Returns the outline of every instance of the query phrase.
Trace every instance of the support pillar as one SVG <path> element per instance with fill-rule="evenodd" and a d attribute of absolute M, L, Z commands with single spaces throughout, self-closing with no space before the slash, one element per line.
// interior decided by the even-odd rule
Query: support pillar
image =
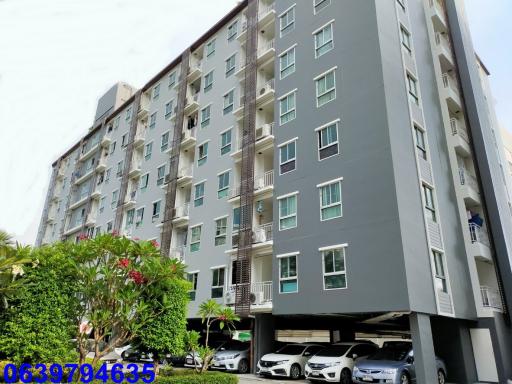
<path fill-rule="evenodd" d="M 430 315 L 419 313 L 411 313 L 409 318 L 414 352 L 414 362 L 416 374 L 416 380 L 417 384 L 428 384 L 437 383 L 437 378 L 435 354 L 430 319 Z"/>
<path fill-rule="evenodd" d="M 257 363 L 262 356 L 268 353 L 271 353 L 275 351 L 275 321 L 272 314 L 259 314 L 255 315 L 252 339 L 253 346 L 252 350 L 253 352 L 251 368 L 252 373 L 256 372 Z"/>

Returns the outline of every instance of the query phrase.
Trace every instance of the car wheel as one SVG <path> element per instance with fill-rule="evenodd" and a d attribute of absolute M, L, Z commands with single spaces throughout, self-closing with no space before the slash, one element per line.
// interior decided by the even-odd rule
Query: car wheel
<path fill-rule="evenodd" d="M 299 365 L 297 364 L 293 364 L 290 369 L 290 377 L 295 380 L 300 378 L 301 373 L 301 369 Z"/>
<path fill-rule="evenodd" d="M 349 369 L 346 368 L 342 370 L 340 376 L 340 383 L 345 384 L 352 384 L 352 382 L 351 373 Z"/>
<path fill-rule="evenodd" d="M 248 373 L 249 369 L 249 365 L 247 360 L 246 359 L 242 359 L 239 363 L 238 367 L 238 371 L 240 374 L 244 374 Z"/>
<path fill-rule="evenodd" d="M 444 384 L 446 383 L 446 379 L 444 371 L 440 369 L 438 372 L 438 383 L 440 384 Z"/>
<path fill-rule="evenodd" d="M 402 372 L 400 376 L 400 384 L 410 384 L 410 380 L 409 376 L 406 372 Z"/>

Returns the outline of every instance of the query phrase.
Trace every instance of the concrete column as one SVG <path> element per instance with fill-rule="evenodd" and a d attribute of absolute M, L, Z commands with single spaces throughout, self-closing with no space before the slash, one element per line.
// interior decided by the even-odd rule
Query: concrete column
<path fill-rule="evenodd" d="M 414 363 L 416 375 L 416 380 L 417 384 L 430 384 L 437 383 L 437 377 L 435 355 L 432 334 L 432 330 L 430 322 L 430 316 L 422 313 L 411 313 L 409 320 L 413 344 L 414 356 Z"/>
<path fill-rule="evenodd" d="M 252 340 L 253 344 L 252 350 L 253 356 L 251 368 L 251 372 L 256 372 L 257 363 L 262 356 L 268 353 L 274 352 L 275 342 L 275 321 L 272 314 L 257 314 L 254 319 L 254 323 Z"/>

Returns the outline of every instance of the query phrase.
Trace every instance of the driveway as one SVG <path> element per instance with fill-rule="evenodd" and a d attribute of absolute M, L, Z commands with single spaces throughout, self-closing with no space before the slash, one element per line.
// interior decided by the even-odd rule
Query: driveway
<path fill-rule="evenodd" d="M 239 384 L 254 384 L 265 383 L 282 384 L 309 383 L 308 381 L 304 380 L 296 380 L 279 379 L 265 378 L 258 376 L 250 374 L 245 374 L 247 375 L 237 375 L 240 379 Z"/>

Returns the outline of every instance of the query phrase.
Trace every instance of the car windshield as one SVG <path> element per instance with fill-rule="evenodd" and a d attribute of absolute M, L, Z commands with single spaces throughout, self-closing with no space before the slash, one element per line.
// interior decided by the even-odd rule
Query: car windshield
<path fill-rule="evenodd" d="M 229 343 L 223 346 L 222 346 L 221 350 L 238 351 L 243 351 L 249 349 L 249 347 L 248 343 Z"/>
<path fill-rule="evenodd" d="M 209 347 L 213 349 L 218 349 L 224 344 L 226 343 L 223 341 L 214 341 L 209 343 Z"/>
<path fill-rule="evenodd" d="M 340 357 L 344 355 L 351 346 L 349 345 L 341 345 L 339 346 L 333 346 L 326 349 L 324 349 L 317 353 L 316 356 L 329 357 Z"/>
<path fill-rule="evenodd" d="M 305 347 L 306 346 L 300 345 L 287 345 L 277 351 L 277 353 L 281 354 L 292 355 L 299 355 L 304 351 Z"/>
<path fill-rule="evenodd" d="M 410 345 L 404 345 L 400 344 L 398 345 L 388 345 L 379 350 L 368 359 L 373 360 L 381 360 L 402 361 L 406 357 L 410 350 Z"/>

